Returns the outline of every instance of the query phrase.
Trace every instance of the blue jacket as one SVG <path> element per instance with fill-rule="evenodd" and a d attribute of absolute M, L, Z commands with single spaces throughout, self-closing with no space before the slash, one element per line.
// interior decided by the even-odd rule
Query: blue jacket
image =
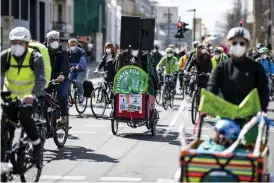
<path fill-rule="evenodd" d="M 77 47 L 75 52 L 73 52 L 70 50 L 68 50 L 68 56 L 70 67 L 77 66 L 79 66 L 80 70 L 85 71 L 83 70 L 87 70 L 88 65 L 87 64 L 86 55 L 85 51 L 81 48 Z"/>
<path fill-rule="evenodd" d="M 261 59 L 260 62 L 262 65 L 267 75 L 268 74 L 274 74 L 274 65 L 272 61 L 268 59 Z"/>

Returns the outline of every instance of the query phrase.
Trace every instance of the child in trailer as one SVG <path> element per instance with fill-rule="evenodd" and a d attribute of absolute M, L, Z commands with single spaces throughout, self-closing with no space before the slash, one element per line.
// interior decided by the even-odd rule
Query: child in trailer
<path fill-rule="evenodd" d="M 221 152 L 225 150 L 236 141 L 239 135 L 241 130 L 239 126 L 232 120 L 225 119 L 221 119 L 219 120 L 218 120 L 214 127 L 214 132 L 210 139 L 204 141 L 198 148 L 198 152 L 206 152 L 210 153 L 215 152 Z M 233 152 L 238 153 L 242 153 L 247 154 L 246 150 L 240 147 L 239 147 Z"/>

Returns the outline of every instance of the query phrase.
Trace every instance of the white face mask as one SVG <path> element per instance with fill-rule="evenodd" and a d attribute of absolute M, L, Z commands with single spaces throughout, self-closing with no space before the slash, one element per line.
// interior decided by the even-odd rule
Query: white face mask
<path fill-rule="evenodd" d="M 220 57 L 220 55 L 215 55 L 215 59 L 217 59 L 217 61 Z"/>
<path fill-rule="evenodd" d="M 133 52 L 132 50 L 132 55 L 136 57 L 137 55 L 138 57 L 138 50 L 134 50 Z"/>
<path fill-rule="evenodd" d="M 75 51 L 76 50 L 76 46 L 71 46 L 70 49 L 71 51 Z"/>
<path fill-rule="evenodd" d="M 230 53 L 234 56 L 238 58 L 242 57 L 246 52 L 246 46 L 242 46 L 239 44 L 235 45 L 232 45 L 230 48 Z"/>
<path fill-rule="evenodd" d="M 173 54 L 171 53 L 167 53 L 167 57 L 169 57 L 169 58 L 173 56 Z"/>
<path fill-rule="evenodd" d="M 153 53 L 156 53 L 157 51 L 157 49 L 155 49 L 154 48 Z"/>
<path fill-rule="evenodd" d="M 17 44 L 13 45 L 11 47 L 11 53 L 15 56 L 19 57 L 23 55 L 25 51 L 25 47 L 21 45 Z"/>
<path fill-rule="evenodd" d="M 203 48 L 201 51 L 202 54 L 205 54 L 206 52 L 205 48 L 204 50 Z"/>
<path fill-rule="evenodd" d="M 111 53 L 111 49 L 106 49 L 106 51 L 105 49 L 106 53 L 109 53 L 107 54 Z"/>
<path fill-rule="evenodd" d="M 57 49 L 59 47 L 59 43 L 57 41 L 53 41 L 55 42 L 50 43 L 50 47 L 53 49 Z"/>
<path fill-rule="evenodd" d="M 266 59 L 267 57 L 267 55 L 265 54 L 261 56 L 263 57 L 261 58 Z"/>

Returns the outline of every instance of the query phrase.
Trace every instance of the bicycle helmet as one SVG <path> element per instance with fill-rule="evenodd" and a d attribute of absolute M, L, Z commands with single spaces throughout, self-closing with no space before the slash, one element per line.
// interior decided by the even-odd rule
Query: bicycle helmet
<path fill-rule="evenodd" d="M 248 42 L 250 42 L 251 37 L 249 31 L 246 29 L 242 27 L 236 27 L 234 28 L 233 28 L 229 31 L 227 36 L 227 40 L 230 40 L 234 38 L 239 37 L 244 39 Z"/>
<path fill-rule="evenodd" d="M 55 40 L 59 40 L 60 38 L 60 33 L 57 31 L 53 31 L 55 30 L 51 31 L 48 33 L 47 32 L 46 38 L 50 40 L 51 39 Z"/>
<path fill-rule="evenodd" d="M 9 40 L 11 41 L 16 40 L 28 42 L 30 41 L 31 37 L 30 31 L 24 27 L 16 27 L 12 29 L 9 34 Z"/>
<path fill-rule="evenodd" d="M 262 48 L 260 48 L 259 51 L 260 54 L 268 53 L 269 52 L 268 48 L 264 47 Z"/>
<path fill-rule="evenodd" d="M 165 52 L 168 53 L 173 53 L 173 49 L 171 48 L 167 48 Z"/>
<path fill-rule="evenodd" d="M 200 43 L 199 41 L 198 41 L 194 41 L 193 44 L 192 44 L 195 49 Z"/>
<path fill-rule="evenodd" d="M 215 130 L 221 134 L 225 136 L 224 137 L 233 141 L 237 140 L 237 139 L 239 135 L 241 130 L 239 126 L 234 122 L 236 121 L 225 119 L 222 119 L 218 120 L 214 127 Z"/>
<path fill-rule="evenodd" d="M 258 51 L 262 48 L 265 47 L 264 44 L 260 43 L 259 42 L 256 46 L 256 47 Z"/>
<path fill-rule="evenodd" d="M 219 48 L 221 47 L 217 47 L 214 49 L 214 53 L 218 53 L 221 54 L 222 52 L 223 51 Z"/>

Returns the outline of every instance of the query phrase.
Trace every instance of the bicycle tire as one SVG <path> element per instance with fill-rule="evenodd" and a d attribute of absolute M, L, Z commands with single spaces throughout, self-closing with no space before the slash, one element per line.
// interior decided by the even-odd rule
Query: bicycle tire
<path fill-rule="evenodd" d="M 182 79 L 182 83 L 180 87 L 180 89 L 181 87 L 180 92 L 182 96 L 182 99 L 184 99 L 185 95 L 185 83 Z"/>
<path fill-rule="evenodd" d="M 197 111 L 196 108 L 197 100 L 196 102 L 198 95 L 197 97 L 198 93 L 196 89 L 193 93 L 191 105 L 191 113 L 192 123 L 195 124 L 196 122 Z M 194 112 L 195 109 L 195 114 Z"/>
<path fill-rule="evenodd" d="M 91 110 L 95 118 L 99 118 L 103 116 L 105 112 L 107 104 L 106 97 L 105 93 L 103 92 L 102 87 L 98 87 L 94 89 L 91 95 L 91 99 L 90 104 Z M 93 102 L 92 97 L 97 93 L 95 93 L 98 89 L 102 94 L 102 98 L 104 98 L 104 102 L 103 111 L 101 114 L 96 114 L 93 108 Z"/>
<path fill-rule="evenodd" d="M 79 105 L 77 98 L 78 98 L 78 93 L 76 90 L 74 93 L 74 102 L 76 110 L 79 114 L 83 114 L 86 110 L 88 102 L 88 98 L 86 97 L 84 97 L 85 99 L 83 103 L 83 104 L 80 105 L 84 105 L 83 111 L 82 109 L 81 111 L 79 107 L 81 107 L 77 105 Z"/>
<path fill-rule="evenodd" d="M 58 128 L 57 120 L 60 116 L 60 110 L 59 108 L 55 108 L 57 109 L 52 113 L 52 117 L 53 133 L 53 138 L 54 142 L 58 148 L 64 147 L 64 146 L 66 142 L 68 137 L 69 125 L 69 121 L 65 124 L 62 125 L 61 128 Z M 59 141 L 57 131 L 61 129 L 64 130 L 65 134 L 64 133 L 64 138 L 62 142 Z"/>
<path fill-rule="evenodd" d="M 166 85 L 163 90 L 163 96 L 162 94 L 163 98 L 163 104 L 162 102 L 163 106 L 163 107 L 166 111 L 168 107 L 166 97 L 165 97 L 166 95 L 166 91 L 167 93 L 167 95 L 170 95 L 168 94 L 167 89 L 167 88 Z M 167 97 L 170 97 L 168 96 Z"/>

